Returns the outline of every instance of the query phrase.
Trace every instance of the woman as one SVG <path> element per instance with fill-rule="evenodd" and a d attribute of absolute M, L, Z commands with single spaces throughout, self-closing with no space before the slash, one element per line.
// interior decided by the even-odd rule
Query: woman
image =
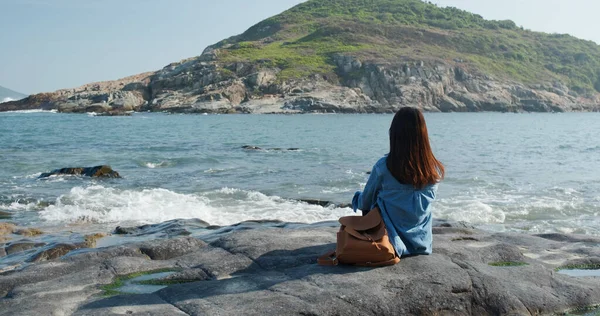
<path fill-rule="evenodd" d="M 390 152 L 376 163 L 363 192 L 356 192 L 352 202 L 354 211 L 362 210 L 364 214 L 375 207 L 379 207 L 390 239 L 399 257 L 410 255 L 431 254 L 432 250 L 432 223 L 431 204 L 436 195 L 437 184 L 444 176 L 444 165 L 434 157 L 430 146 L 426 124 L 422 113 L 417 108 L 403 107 L 395 115 L 389 130 Z"/>

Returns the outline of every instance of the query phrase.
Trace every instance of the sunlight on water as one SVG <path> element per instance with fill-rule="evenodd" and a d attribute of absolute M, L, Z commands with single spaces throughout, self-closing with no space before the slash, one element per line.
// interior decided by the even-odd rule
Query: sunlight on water
<path fill-rule="evenodd" d="M 387 151 L 387 132 L 392 115 L 186 115 L 140 114 L 118 118 L 31 112 L 0 113 L 0 158 L 5 163 L 0 171 L 0 211 L 9 212 L 12 220 L 20 224 L 59 228 L 63 225 L 106 225 L 114 227 L 120 223 L 155 223 L 178 218 L 199 218 L 211 224 L 226 225 L 245 220 L 272 219 L 299 222 L 313 222 L 336 219 L 340 216 L 353 214 L 349 208 L 323 207 L 299 202 L 294 199 L 318 199 L 340 204 L 350 203 L 353 193 L 364 187 L 373 163 Z M 600 235 L 600 150 L 593 135 L 600 135 L 599 115 L 595 113 L 565 114 L 538 114 L 456 113 L 457 114 L 426 114 L 432 145 L 437 156 L 446 165 L 447 177 L 439 187 L 438 198 L 434 205 L 434 217 L 472 223 L 481 227 L 497 230 L 514 230 L 532 233 L 559 232 Z M 36 179 L 41 173 L 64 167 L 94 166 L 109 164 L 122 175 L 123 179 L 100 180 L 77 177 L 54 177 L 44 180 Z M 242 149 L 245 145 L 260 147 L 267 150 Z"/>

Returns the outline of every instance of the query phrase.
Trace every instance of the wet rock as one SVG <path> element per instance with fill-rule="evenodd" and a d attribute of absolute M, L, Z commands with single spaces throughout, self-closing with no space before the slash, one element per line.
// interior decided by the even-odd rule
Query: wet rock
<path fill-rule="evenodd" d="M 147 227 L 151 226 L 149 225 L 143 225 L 145 226 L 131 227 L 123 227 L 119 226 L 115 228 L 114 234 L 119 235 L 131 235 L 138 234 L 144 229 Z"/>
<path fill-rule="evenodd" d="M 273 148 L 262 148 L 257 146 L 246 145 L 241 147 L 241 148 L 247 150 L 255 150 L 278 151 L 298 151 L 301 149 L 299 148 L 281 148 L 277 147 Z"/>
<path fill-rule="evenodd" d="M 10 255 L 16 253 L 25 251 L 30 249 L 42 247 L 46 245 L 45 243 L 24 242 L 15 242 L 5 247 L 6 254 Z"/>
<path fill-rule="evenodd" d="M 29 262 L 37 262 L 50 260 L 62 257 L 71 251 L 82 247 L 72 244 L 68 244 L 62 243 L 60 244 L 56 244 L 51 246 L 47 249 L 41 251 L 32 256 L 29 260 Z"/>
<path fill-rule="evenodd" d="M 316 199 L 300 199 L 297 201 L 300 201 L 306 203 L 310 205 L 316 205 L 324 207 L 326 207 L 330 205 L 335 205 L 335 204 L 329 201 L 320 200 Z"/>
<path fill-rule="evenodd" d="M 0 258 L 4 257 L 8 254 L 7 253 L 5 249 L 6 248 L 0 248 Z"/>
<path fill-rule="evenodd" d="M 132 113 L 128 112 L 114 111 L 107 111 L 109 112 L 100 113 L 95 116 L 101 117 L 106 116 L 132 116 Z"/>
<path fill-rule="evenodd" d="M 86 248 L 95 248 L 97 240 L 98 240 L 107 236 L 107 234 L 101 233 L 94 233 L 96 234 L 91 234 L 84 236 L 84 241 L 83 243 Z"/>
<path fill-rule="evenodd" d="M 38 178 L 46 178 L 51 176 L 60 175 L 78 175 L 90 177 L 105 178 L 121 178 L 118 172 L 114 171 L 110 166 L 102 165 L 102 166 L 79 168 L 67 168 L 57 169 L 47 173 L 42 173 Z"/>
<path fill-rule="evenodd" d="M 22 228 L 14 230 L 14 234 L 23 236 L 30 237 L 38 236 L 44 234 L 40 229 L 34 228 Z"/>
<path fill-rule="evenodd" d="M 133 227 L 122 227 L 120 226 L 115 229 L 114 234 L 120 235 L 143 236 L 154 235 L 157 237 L 170 237 L 191 235 L 190 229 L 201 229 L 206 228 L 209 224 L 199 219 L 188 219 L 186 220 L 173 220 L 157 224 L 151 224 Z"/>
<path fill-rule="evenodd" d="M 243 147 L 242 145 L 242 149 L 251 150 L 262 150 L 262 148 L 256 146 L 244 145 Z"/>
<path fill-rule="evenodd" d="M 16 227 L 15 225 L 11 223 L 7 223 L 1 222 L 0 225 L 0 236 L 11 234 L 12 234 L 14 230 Z"/>
<path fill-rule="evenodd" d="M 337 203 L 325 200 L 313 199 L 298 199 L 298 201 L 306 203 L 310 205 L 316 205 L 324 207 L 329 207 L 344 208 L 351 207 L 351 204 L 345 203 Z"/>

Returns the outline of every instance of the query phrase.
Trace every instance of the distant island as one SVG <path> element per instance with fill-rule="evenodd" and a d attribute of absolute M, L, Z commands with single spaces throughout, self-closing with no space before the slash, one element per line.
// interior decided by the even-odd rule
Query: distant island
<path fill-rule="evenodd" d="M 171 64 L 158 71 L 141 74 L 114 81 L 94 83 L 77 88 L 33 95 L 22 100 L 0 104 L 0 111 L 35 109 L 44 109 L 70 113 L 90 112 L 116 114 L 132 111 L 161 111 L 185 113 L 390 113 L 403 106 L 417 106 L 426 111 L 459 112 L 493 111 L 506 112 L 541 112 L 600 111 L 600 45 L 563 34 L 548 34 L 526 30 L 509 20 L 497 21 L 486 20 L 479 15 L 451 7 L 445 8 L 417 0 L 310 0 L 255 25 L 242 34 L 228 38 L 207 48 L 202 55 Z"/>
<path fill-rule="evenodd" d="M 0 86 L 0 103 L 23 99 L 27 96 L 23 94 L 4 87 Z"/>

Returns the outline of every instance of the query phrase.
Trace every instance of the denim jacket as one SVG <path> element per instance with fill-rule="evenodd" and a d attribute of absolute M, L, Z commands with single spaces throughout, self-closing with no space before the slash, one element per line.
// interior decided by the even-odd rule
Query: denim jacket
<path fill-rule="evenodd" d="M 413 186 L 399 183 L 390 172 L 386 165 L 387 156 L 383 156 L 374 166 L 363 192 L 356 192 L 352 201 L 352 205 L 355 212 L 359 209 L 365 211 L 369 211 L 375 207 L 379 207 L 391 242 L 399 256 L 426 254 L 432 254 L 432 219 L 431 204 L 436 196 L 437 184 L 427 186 L 420 190 L 416 190 Z"/>

